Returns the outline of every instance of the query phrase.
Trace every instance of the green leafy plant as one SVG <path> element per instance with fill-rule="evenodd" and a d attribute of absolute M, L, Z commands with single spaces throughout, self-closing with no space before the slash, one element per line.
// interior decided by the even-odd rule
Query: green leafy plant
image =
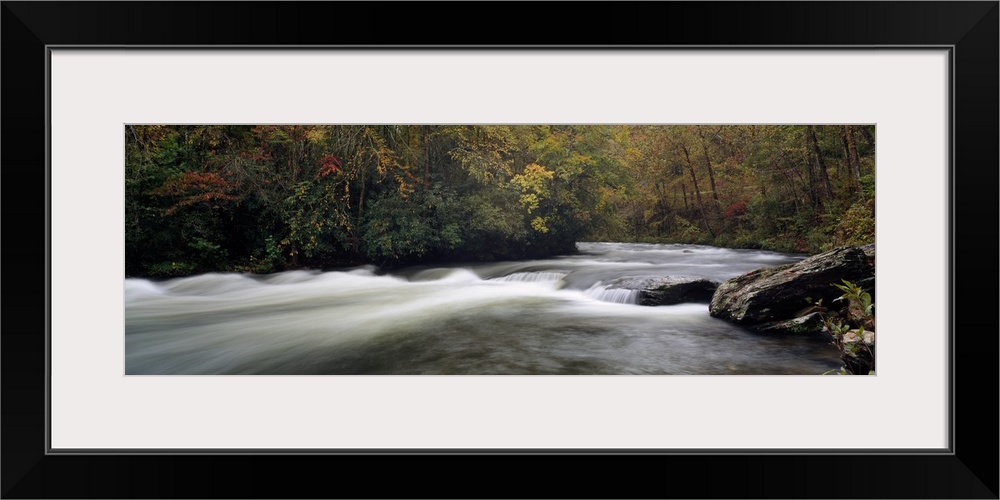
<path fill-rule="evenodd" d="M 869 293 L 860 286 L 844 279 L 841 284 L 831 284 L 843 293 L 832 302 L 844 302 L 847 306 L 838 312 L 823 306 L 821 299 L 813 303 L 811 299 L 806 300 L 819 309 L 824 326 L 824 330 L 832 336 L 831 344 L 837 348 L 846 364 L 839 372 L 834 370 L 824 373 L 855 374 L 875 374 L 874 331 L 874 304 Z M 866 332 L 872 335 L 870 343 L 866 337 Z"/>
<path fill-rule="evenodd" d="M 843 285 L 839 284 L 831 284 L 844 293 L 833 301 L 846 301 L 848 305 L 848 315 L 850 320 L 861 322 L 863 327 L 869 318 L 873 320 L 873 310 L 874 306 L 870 294 L 866 292 L 859 286 L 842 278 Z"/>

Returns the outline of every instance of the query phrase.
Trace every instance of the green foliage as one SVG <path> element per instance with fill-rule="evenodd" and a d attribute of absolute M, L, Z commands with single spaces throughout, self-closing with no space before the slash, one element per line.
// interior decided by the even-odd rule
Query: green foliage
<path fill-rule="evenodd" d="M 866 203 L 856 203 L 847 210 L 836 226 L 835 230 L 837 235 L 837 246 L 861 246 L 875 242 L 875 228 L 874 201 Z"/>
<path fill-rule="evenodd" d="M 708 237 L 707 233 L 703 229 L 684 218 L 680 216 L 674 216 L 674 224 L 676 228 L 676 238 L 681 242 L 686 242 L 698 244 L 705 242 Z"/>
<path fill-rule="evenodd" d="M 841 302 L 846 305 L 841 311 L 833 311 L 823 306 L 822 299 L 812 304 L 820 309 L 823 318 L 824 328 L 831 336 L 833 345 L 842 353 L 842 358 L 849 363 L 840 370 L 841 374 L 854 373 L 859 369 L 868 374 L 875 374 L 875 364 L 874 346 L 865 341 L 866 331 L 873 333 L 875 324 L 874 307 L 870 294 L 860 286 L 845 279 L 841 284 L 830 284 L 842 292 L 840 296 L 834 299 L 834 303 Z M 807 302 L 812 302 L 807 298 Z"/>
<path fill-rule="evenodd" d="M 433 207 L 390 196 L 386 196 L 375 201 L 371 205 L 362 229 L 361 238 L 364 243 L 362 247 L 365 256 L 372 261 L 382 264 L 389 262 L 394 263 L 422 257 L 441 244 L 441 233 L 435 230 L 434 219 L 426 216 L 426 211 Z"/>
<path fill-rule="evenodd" d="M 873 315 L 873 304 L 870 294 L 851 282 L 846 280 L 842 280 L 843 284 L 831 284 L 843 292 L 841 296 L 837 297 L 834 301 L 844 301 L 848 303 L 848 311 L 850 320 L 860 322 Z"/>
<path fill-rule="evenodd" d="M 267 273 L 275 271 L 281 268 L 284 262 L 284 258 L 282 250 L 278 243 L 272 235 L 267 235 L 262 246 L 258 247 L 250 257 L 245 265 L 235 264 L 232 269 L 239 272 L 260 273 Z"/>
<path fill-rule="evenodd" d="M 188 275 L 197 271 L 195 264 L 187 262 L 158 262 L 148 267 L 151 275 L 168 277 Z"/>
<path fill-rule="evenodd" d="M 442 259 L 471 260 L 513 259 L 573 252 L 576 240 L 599 240 L 690 243 L 812 253 L 838 246 L 871 243 L 874 239 L 874 130 L 866 126 L 668 126 L 534 125 L 155 126 L 125 127 L 125 234 L 127 275 L 166 276 L 209 271 L 267 272 L 300 267 L 324 267 L 372 262 L 401 264 Z"/>
<path fill-rule="evenodd" d="M 744 233 L 738 233 L 734 238 L 732 244 L 732 248 L 751 249 L 760 249 L 761 245 L 758 240 L 757 240 L 748 234 Z"/>
<path fill-rule="evenodd" d="M 875 173 L 873 171 L 862 176 L 861 175 L 860 182 L 862 191 L 861 194 L 862 199 L 869 200 L 874 200 L 875 196 Z"/>

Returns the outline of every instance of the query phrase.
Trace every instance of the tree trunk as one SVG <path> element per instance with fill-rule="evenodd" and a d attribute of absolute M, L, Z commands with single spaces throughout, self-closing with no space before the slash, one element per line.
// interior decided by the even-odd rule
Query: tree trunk
<path fill-rule="evenodd" d="M 799 205 L 800 199 L 799 190 L 795 187 L 797 186 L 796 179 L 791 175 L 794 174 L 799 176 L 801 181 L 801 174 L 795 169 L 778 168 L 778 172 L 782 174 L 786 181 L 784 184 L 787 195 L 786 199 L 790 199 L 793 203 L 794 210 L 797 216 L 800 211 Z M 791 169 L 792 174 L 788 173 Z"/>
<path fill-rule="evenodd" d="M 822 207 L 823 201 L 818 189 L 816 175 L 814 166 L 811 162 L 807 162 L 809 193 L 810 201 L 813 207 L 818 208 Z"/>
<path fill-rule="evenodd" d="M 814 162 L 810 161 L 812 154 L 810 154 L 808 132 L 804 138 L 807 154 L 806 169 L 808 174 L 809 196 L 812 206 L 818 209 L 822 206 L 822 197 L 819 192 L 817 184 L 817 179 Z"/>
<path fill-rule="evenodd" d="M 366 188 L 366 182 L 364 168 L 361 174 L 361 188 L 359 197 L 358 210 L 358 226 L 360 227 L 364 222 L 364 207 Z"/>
<path fill-rule="evenodd" d="M 876 145 L 874 136 L 871 130 L 869 130 L 869 126 L 862 126 L 859 128 L 863 136 L 870 147 L 874 150 Z"/>
<path fill-rule="evenodd" d="M 295 143 L 294 142 L 289 146 L 288 159 L 288 166 L 291 173 L 292 182 L 292 186 L 296 185 L 298 181 L 298 172 Z"/>
<path fill-rule="evenodd" d="M 690 158 L 688 149 L 684 146 L 681 146 L 685 156 L 693 183 L 699 210 L 706 228 L 712 238 L 715 237 L 714 231 L 711 229 L 704 207 L 700 193 L 694 168 Z"/>
<path fill-rule="evenodd" d="M 670 210 L 669 198 L 666 194 L 665 187 L 662 182 L 658 182 L 654 185 L 656 186 L 657 198 L 655 206 L 657 207 L 657 211 L 655 215 L 656 223 L 656 233 L 658 237 L 662 236 L 665 223 L 666 223 L 666 217 Z"/>
<path fill-rule="evenodd" d="M 427 125 L 422 126 L 423 135 L 421 139 L 424 144 L 424 180 L 430 181 L 431 165 L 431 147 L 430 142 L 431 130 L 431 126 Z"/>
<path fill-rule="evenodd" d="M 854 126 L 847 126 L 847 136 L 852 165 L 853 165 L 853 174 L 860 185 L 861 171 L 860 173 L 861 167 L 859 156 L 857 149 L 857 143 Z"/>
<path fill-rule="evenodd" d="M 719 199 L 714 177 L 714 172 L 710 158 L 705 137 L 700 126 L 698 129 L 698 134 L 701 139 L 706 167 L 708 171 L 710 179 L 710 184 L 712 191 L 713 198 L 718 209 L 719 205 Z"/>
<path fill-rule="evenodd" d="M 848 137 L 848 126 L 842 126 L 841 135 L 842 143 L 844 151 L 844 163 L 846 176 L 849 180 L 850 190 L 852 194 L 860 194 L 860 187 L 859 178 L 854 173 L 855 170 L 852 159 L 850 143 Z"/>
<path fill-rule="evenodd" d="M 818 144 L 815 128 L 813 125 L 808 127 L 809 136 L 812 148 L 825 188 L 827 199 L 833 199 L 832 186 L 828 174 L 827 167 Z"/>

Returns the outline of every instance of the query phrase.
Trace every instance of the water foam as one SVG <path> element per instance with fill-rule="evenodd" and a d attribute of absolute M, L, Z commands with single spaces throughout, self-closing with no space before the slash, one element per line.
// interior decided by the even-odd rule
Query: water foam
<path fill-rule="evenodd" d="M 603 285 L 600 281 L 588 289 L 584 291 L 584 295 L 600 301 L 622 304 L 636 304 L 638 296 L 638 291 L 619 288 L 612 288 L 608 285 Z"/>

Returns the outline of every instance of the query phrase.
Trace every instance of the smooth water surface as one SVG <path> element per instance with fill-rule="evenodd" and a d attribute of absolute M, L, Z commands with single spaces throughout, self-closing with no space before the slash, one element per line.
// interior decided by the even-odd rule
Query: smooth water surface
<path fill-rule="evenodd" d="M 580 254 L 544 260 L 400 269 L 386 275 L 371 267 L 329 272 L 295 271 L 266 275 L 208 274 L 157 282 L 137 278 L 125 280 L 125 368 L 127 374 L 809 374 L 819 374 L 841 366 L 836 350 L 821 336 L 761 336 L 709 316 L 707 303 L 651 307 L 634 305 L 634 292 L 605 288 L 608 282 L 620 277 L 693 276 L 722 281 L 754 269 L 794 262 L 802 257 L 761 251 L 733 250 L 702 246 L 607 243 L 578 243 Z"/>

